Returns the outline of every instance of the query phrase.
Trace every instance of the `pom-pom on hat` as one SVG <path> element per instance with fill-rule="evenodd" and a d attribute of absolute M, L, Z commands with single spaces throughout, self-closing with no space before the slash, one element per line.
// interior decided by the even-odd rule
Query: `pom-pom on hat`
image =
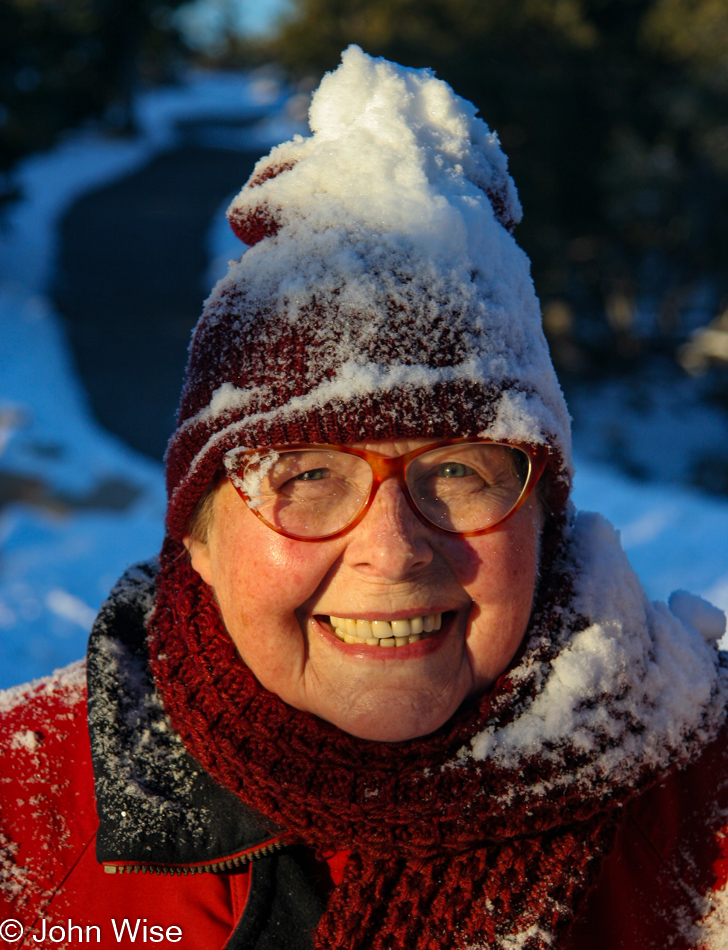
<path fill-rule="evenodd" d="M 299 442 L 340 443 L 391 438 L 480 436 L 552 446 L 550 467 L 563 504 L 571 477 L 569 416 L 548 353 L 527 257 L 511 236 L 522 210 L 497 137 L 477 115 L 474 107 L 428 70 L 409 69 L 368 55 L 353 45 L 343 53 L 341 67 L 323 78 L 310 107 L 311 137 L 296 136 L 261 160 L 227 213 L 232 227 L 249 248 L 215 287 L 194 332 L 176 429 L 167 451 L 168 532 L 178 540 L 185 536 L 192 511 L 231 448 Z"/>

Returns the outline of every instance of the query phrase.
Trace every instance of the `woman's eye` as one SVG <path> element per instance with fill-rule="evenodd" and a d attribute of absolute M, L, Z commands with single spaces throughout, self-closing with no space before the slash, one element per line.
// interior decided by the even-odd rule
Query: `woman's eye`
<path fill-rule="evenodd" d="M 469 476 L 474 474 L 473 469 L 461 463 L 455 462 L 443 463 L 438 469 L 436 474 L 440 477 L 451 478 L 460 478 Z"/>
<path fill-rule="evenodd" d="M 310 481 L 323 479 L 329 476 L 329 471 L 323 467 L 318 469 L 313 469 L 302 473 L 295 477 L 295 480 L 300 481 Z"/>

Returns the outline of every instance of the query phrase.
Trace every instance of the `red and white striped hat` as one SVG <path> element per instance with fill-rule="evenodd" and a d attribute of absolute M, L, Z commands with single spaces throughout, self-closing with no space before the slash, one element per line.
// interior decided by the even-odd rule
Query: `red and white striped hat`
<path fill-rule="evenodd" d="M 527 257 L 511 235 L 522 211 L 497 137 L 477 115 L 475 108 L 427 70 L 408 69 L 369 56 L 353 45 L 343 53 L 341 67 L 325 76 L 311 103 L 311 137 L 296 136 L 261 160 L 227 213 L 232 226 L 249 249 L 212 291 L 193 336 L 176 429 L 167 450 L 168 532 L 178 540 L 186 533 L 192 511 L 231 448 L 299 442 L 340 443 L 391 438 L 480 436 L 551 446 L 550 470 L 559 505 L 565 504 L 571 477 L 570 425 L 567 409 L 549 356 Z"/>

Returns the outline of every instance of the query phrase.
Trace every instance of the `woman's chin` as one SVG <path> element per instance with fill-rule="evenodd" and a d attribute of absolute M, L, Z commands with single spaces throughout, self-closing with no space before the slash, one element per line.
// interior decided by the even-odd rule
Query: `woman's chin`
<path fill-rule="evenodd" d="M 365 726 L 361 728 L 355 726 L 351 729 L 342 729 L 358 739 L 388 743 L 403 742 L 423 737 L 433 732 L 442 725 L 444 721 L 422 731 L 422 726 L 417 726 L 407 729 L 387 727 L 377 728 L 372 728 Z"/>
<path fill-rule="evenodd" d="M 423 737 L 435 731 L 447 722 L 460 705 L 460 700 L 446 704 L 438 703 L 436 707 L 431 701 L 420 704 L 415 704 L 403 710 L 401 699 L 396 704 L 388 704 L 381 709 L 373 706 L 361 712 L 350 709 L 338 714 L 334 713 L 323 717 L 343 731 L 357 738 L 365 740 L 384 742 L 401 742 Z M 399 708 L 397 712 L 393 712 L 392 705 Z"/>

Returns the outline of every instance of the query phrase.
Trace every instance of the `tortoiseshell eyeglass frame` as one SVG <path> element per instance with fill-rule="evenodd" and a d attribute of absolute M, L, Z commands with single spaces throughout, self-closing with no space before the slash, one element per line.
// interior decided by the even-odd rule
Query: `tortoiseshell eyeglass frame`
<path fill-rule="evenodd" d="M 336 539 L 350 531 L 362 521 L 372 504 L 380 486 L 386 479 L 396 478 L 408 505 L 418 519 L 428 527 L 443 534 L 467 537 L 481 535 L 492 531 L 508 520 L 521 508 L 535 488 L 545 469 L 549 455 L 548 446 L 464 437 L 431 442 L 400 456 L 392 457 L 347 445 L 340 445 L 321 443 L 297 443 L 266 446 L 240 453 L 235 457 L 243 470 L 247 460 L 257 453 L 314 450 L 340 452 L 358 457 L 366 461 L 372 469 L 372 484 L 367 497 L 359 511 L 345 526 L 327 535 L 314 537 L 297 535 L 269 522 L 250 502 L 250 498 L 225 470 L 224 474 L 251 511 L 269 528 L 277 533 L 295 540 L 310 542 Z M 521 450 L 529 461 L 529 471 L 521 493 L 512 508 L 503 517 L 481 529 L 466 531 L 449 529 L 430 520 L 419 509 L 413 499 L 406 481 L 406 472 L 412 461 L 421 455 L 435 449 L 452 445 L 478 443 L 497 445 Z"/>

